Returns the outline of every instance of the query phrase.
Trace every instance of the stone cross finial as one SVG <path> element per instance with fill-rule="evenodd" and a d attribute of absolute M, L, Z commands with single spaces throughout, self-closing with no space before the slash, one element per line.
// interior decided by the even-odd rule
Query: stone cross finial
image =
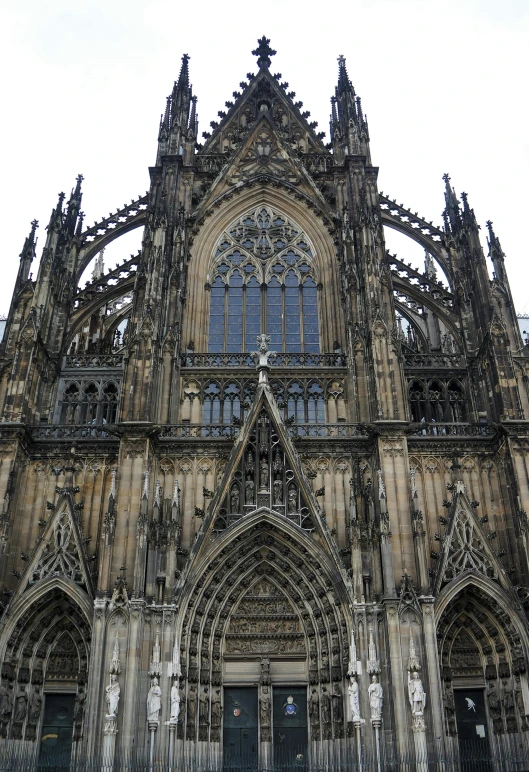
<path fill-rule="evenodd" d="M 275 55 L 277 52 L 270 47 L 270 40 L 264 36 L 258 40 L 258 47 L 252 51 L 252 54 L 258 57 L 258 65 L 261 67 L 269 67 L 271 63 L 271 57 Z"/>

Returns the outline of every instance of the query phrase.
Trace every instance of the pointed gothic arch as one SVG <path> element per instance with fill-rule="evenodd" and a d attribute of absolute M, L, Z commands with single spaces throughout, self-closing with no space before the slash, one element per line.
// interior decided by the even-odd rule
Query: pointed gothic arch
<path fill-rule="evenodd" d="M 180 625 L 181 656 L 188 688 L 186 738 L 218 741 L 218 732 L 205 721 L 197 722 L 194 708 L 188 706 L 199 698 L 209 700 L 213 687 L 222 685 L 229 674 L 229 662 L 245 660 L 259 663 L 263 657 L 272 661 L 297 662 L 304 682 L 340 689 L 347 665 L 349 632 L 345 609 L 349 602 L 339 569 L 322 547 L 286 520 L 270 510 L 263 508 L 238 523 L 215 540 L 191 569 L 185 595 L 180 598 L 182 613 Z M 312 728 L 312 739 L 344 737 L 343 710 L 332 726 L 316 724 Z M 257 594 L 251 590 L 259 583 L 269 588 Z"/>

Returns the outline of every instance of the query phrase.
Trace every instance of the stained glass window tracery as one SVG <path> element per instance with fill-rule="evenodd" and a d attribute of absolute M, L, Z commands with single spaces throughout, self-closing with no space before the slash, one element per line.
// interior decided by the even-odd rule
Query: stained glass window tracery
<path fill-rule="evenodd" d="M 289 352 L 305 352 L 316 353 L 320 352 L 317 292 L 313 260 L 314 250 L 299 227 L 269 207 L 260 207 L 242 217 L 222 234 L 216 247 L 211 294 L 209 340 L 209 351 L 234 353 L 254 350 L 257 335 L 265 331 L 271 338 L 270 345 L 273 350 Z"/>

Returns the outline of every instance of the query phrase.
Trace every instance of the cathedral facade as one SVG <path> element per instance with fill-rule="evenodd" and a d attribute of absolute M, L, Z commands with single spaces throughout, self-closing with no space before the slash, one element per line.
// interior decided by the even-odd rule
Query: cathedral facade
<path fill-rule="evenodd" d="M 488 760 L 528 750 L 529 472 L 529 352 L 520 335 L 499 240 L 488 222 L 490 277 L 476 218 L 464 193 L 459 201 L 446 174 L 444 223 L 437 227 L 378 190 L 365 115 L 340 56 L 328 144 L 280 74 L 272 74 L 270 41 L 262 37 L 255 51 L 258 71 L 249 73 L 200 144 L 186 55 L 161 121 L 149 192 L 87 228 L 81 210 L 81 176 L 67 201 L 62 193 L 50 217 L 36 279 L 29 274 L 36 255 L 36 221 L 26 239 L 0 351 L 0 613 L 0 753 L 36 764 L 59 758 L 66 769 L 96 759 L 100 769 L 119 768 L 124 759 L 175 769 L 354 767 L 369 763 L 379 771 L 397 758 L 424 772 L 430 761 L 472 753 Z M 384 229 L 398 231 L 424 248 L 424 268 L 413 268 L 385 249 Z M 111 268 L 104 267 L 103 249 L 135 228 L 143 231 L 140 252 Z M 93 278 L 81 287 L 80 278 L 90 266 Z"/>

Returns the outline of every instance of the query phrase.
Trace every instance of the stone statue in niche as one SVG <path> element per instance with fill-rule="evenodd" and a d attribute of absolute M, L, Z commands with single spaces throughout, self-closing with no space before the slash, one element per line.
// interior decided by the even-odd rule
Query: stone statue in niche
<path fill-rule="evenodd" d="M 12 712 L 13 706 L 13 695 L 12 691 L 8 688 L 4 682 L 0 684 L 0 722 L 8 722 Z"/>
<path fill-rule="evenodd" d="M 191 685 L 188 695 L 188 719 L 190 723 L 194 723 L 196 719 L 197 707 L 197 696 L 195 690 Z"/>
<path fill-rule="evenodd" d="M 265 493 L 268 489 L 269 479 L 269 469 L 267 460 L 264 456 L 260 462 L 260 490 Z"/>
<path fill-rule="evenodd" d="M 199 716 L 201 724 L 209 724 L 209 701 L 208 690 L 206 686 L 200 698 L 200 716 Z"/>
<path fill-rule="evenodd" d="M 262 692 L 260 702 L 260 718 L 262 726 L 270 726 L 270 700 L 269 691 L 267 686 L 262 686 Z"/>
<path fill-rule="evenodd" d="M 294 487 L 290 487 L 288 494 L 288 513 L 296 513 L 298 509 L 297 502 L 297 491 Z"/>
<path fill-rule="evenodd" d="M 255 501 L 255 485 L 254 481 L 250 479 L 246 481 L 245 485 L 246 497 L 246 504 L 253 504 Z"/>
<path fill-rule="evenodd" d="M 352 717 L 353 717 L 353 721 L 360 718 L 359 688 L 356 675 L 352 675 L 350 680 L 350 684 L 348 688 L 349 699 Z"/>
<path fill-rule="evenodd" d="M 274 504 L 283 504 L 283 485 L 281 480 L 278 479 L 274 481 L 273 486 L 274 495 L 273 498 Z"/>
<path fill-rule="evenodd" d="M 35 688 L 31 697 L 28 716 L 30 721 L 37 722 L 40 716 L 42 705 L 42 695 L 41 695 L 38 687 Z"/>
<path fill-rule="evenodd" d="M 322 692 L 321 703 L 321 707 L 322 723 L 326 724 L 331 722 L 331 702 L 329 693 L 327 691 L 326 687 L 323 687 Z"/>
<path fill-rule="evenodd" d="M 28 699 L 27 695 L 23 688 L 22 688 L 20 692 L 17 694 L 15 703 L 14 722 L 22 722 L 26 716 Z"/>
<path fill-rule="evenodd" d="M 175 681 L 172 686 L 171 690 L 170 699 L 171 703 L 170 708 L 170 723 L 177 723 L 180 711 L 180 693 L 178 683 L 179 682 Z"/>
<path fill-rule="evenodd" d="M 120 693 L 120 687 L 115 674 L 110 675 L 110 682 L 106 689 L 107 717 L 116 717 L 117 715 Z"/>
<path fill-rule="evenodd" d="M 312 689 L 311 696 L 309 702 L 309 715 L 311 724 L 317 724 L 319 721 L 319 697 L 316 689 Z"/>
<path fill-rule="evenodd" d="M 82 721 L 84 710 L 84 706 L 86 698 L 85 690 L 80 686 L 75 700 L 74 711 L 74 722 L 78 722 Z"/>
<path fill-rule="evenodd" d="M 379 719 L 381 718 L 383 703 L 383 689 L 380 683 L 379 683 L 377 675 L 372 675 L 372 682 L 368 689 L 369 698 L 371 714 L 371 719 Z"/>
<path fill-rule="evenodd" d="M 498 692 L 496 683 L 492 681 L 488 683 L 488 690 L 486 694 L 487 698 L 488 706 L 491 719 L 497 719 L 501 718 L 501 705 L 500 698 Z"/>
<path fill-rule="evenodd" d="M 509 681 L 503 681 L 503 704 L 505 711 L 506 716 L 512 715 L 514 712 L 514 695 L 513 688 Z"/>
<path fill-rule="evenodd" d="M 213 727 L 220 727 L 222 723 L 222 707 L 220 697 L 220 690 L 216 690 L 214 695 L 212 699 L 211 716 L 211 723 Z"/>
<path fill-rule="evenodd" d="M 239 488 L 237 485 L 233 485 L 231 489 L 230 496 L 230 503 L 231 513 L 240 513 L 240 499 Z"/>
<path fill-rule="evenodd" d="M 340 691 L 338 686 L 335 686 L 332 696 L 333 714 L 333 718 L 335 722 L 341 722 L 343 719 L 343 706 L 342 695 Z"/>
<path fill-rule="evenodd" d="M 419 674 L 415 671 L 411 676 L 408 670 L 408 683 L 409 699 L 413 715 L 423 715 L 426 703 L 426 695 Z"/>
<path fill-rule="evenodd" d="M 151 682 L 151 687 L 148 694 L 147 701 L 147 717 L 149 722 L 159 722 L 159 715 L 161 708 L 161 700 L 162 692 L 158 682 L 158 678 L 154 677 Z"/>

